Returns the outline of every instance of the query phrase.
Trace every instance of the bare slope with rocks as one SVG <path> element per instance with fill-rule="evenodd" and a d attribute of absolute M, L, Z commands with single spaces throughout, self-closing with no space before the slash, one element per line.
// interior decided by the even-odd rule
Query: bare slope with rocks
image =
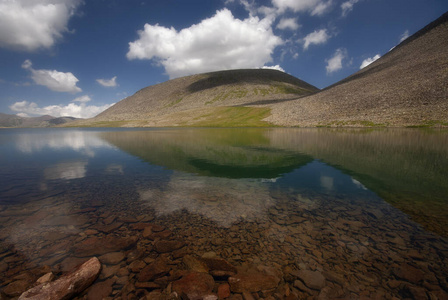
<path fill-rule="evenodd" d="M 285 126 L 363 126 L 382 125 L 386 126 L 439 125 L 448 126 L 448 12 L 406 40 L 375 62 L 349 77 L 327 88 L 316 94 L 296 100 L 272 106 L 272 114 L 267 120 L 275 124 Z"/>
<path fill-rule="evenodd" d="M 79 124 L 98 126 L 184 126 L 219 125 L 228 126 L 251 125 L 258 126 L 261 119 L 269 116 L 269 108 L 256 106 L 264 106 L 305 96 L 318 91 L 317 88 L 288 74 L 276 70 L 256 69 L 250 70 L 235 70 L 215 72 L 184 77 L 172 80 L 142 89 L 135 94 L 119 102 L 94 118 Z"/>

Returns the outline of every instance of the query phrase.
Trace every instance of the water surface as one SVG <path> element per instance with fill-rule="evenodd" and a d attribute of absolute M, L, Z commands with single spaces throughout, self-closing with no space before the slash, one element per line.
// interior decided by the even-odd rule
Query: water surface
<path fill-rule="evenodd" d="M 283 298 L 292 295 L 300 297 L 357 298 L 430 297 L 434 299 L 448 297 L 447 268 L 448 242 L 448 132 L 395 129 L 374 130 L 356 129 L 126 129 L 1 129 L 0 134 L 0 278 L 0 285 L 8 297 L 13 297 L 49 270 L 59 276 L 93 255 L 101 258 L 103 270 L 97 284 L 107 282 L 112 288 L 109 296 L 115 298 L 138 298 L 150 292 L 168 293 L 172 283 L 179 279 L 178 270 L 190 269 L 187 257 L 217 257 L 236 267 L 239 274 L 260 272 L 265 275 L 275 273 L 275 289 L 253 291 L 253 296 Z M 153 278 L 142 278 L 144 271 L 161 260 L 165 263 L 163 272 Z M 227 282 L 227 276 L 214 276 L 216 287 Z M 160 245 L 167 241 L 172 248 L 161 250 Z"/>

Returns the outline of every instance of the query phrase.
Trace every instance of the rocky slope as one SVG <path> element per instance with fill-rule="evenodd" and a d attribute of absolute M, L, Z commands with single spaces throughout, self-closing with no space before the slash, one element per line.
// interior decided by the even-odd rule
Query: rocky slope
<path fill-rule="evenodd" d="M 98 126 L 104 125 L 113 126 L 187 126 L 191 125 L 198 126 L 258 126 L 262 125 L 259 121 L 269 115 L 269 109 L 253 106 L 264 106 L 302 97 L 318 91 L 317 88 L 290 75 L 276 70 L 254 69 L 250 70 L 235 70 L 215 72 L 184 77 L 172 80 L 142 89 L 135 94 L 121 101 L 92 119 L 78 124 Z"/>
<path fill-rule="evenodd" d="M 441 125 L 448 126 L 448 12 L 406 40 L 375 62 L 351 76 L 316 94 L 296 100 L 272 106 L 272 115 L 267 120 L 275 124 L 285 126 L 370 126 L 374 125 L 395 126 L 424 126 Z"/>

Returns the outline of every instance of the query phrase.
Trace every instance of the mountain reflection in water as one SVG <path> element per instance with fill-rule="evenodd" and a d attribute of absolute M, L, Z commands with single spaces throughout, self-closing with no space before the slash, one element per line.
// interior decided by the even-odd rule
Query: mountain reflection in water
<path fill-rule="evenodd" d="M 448 207 L 447 203 L 448 187 L 448 137 L 447 131 L 432 131 L 397 129 L 370 130 L 362 129 L 181 129 L 179 130 L 133 131 L 122 134 L 118 132 L 104 132 L 99 136 L 111 144 L 154 165 L 158 165 L 168 169 L 205 176 L 233 178 L 261 178 L 270 179 L 286 177 L 286 181 L 295 181 L 287 174 L 308 164 L 314 160 L 318 160 L 337 169 L 350 176 L 353 183 L 369 189 L 394 206 L 409 214 L 413 219 L 429 229 L 448 237 Z M 331 186 L 332 178 L 321 177 L 321 184 Z M 301 183 L 290 183 L 295 189 Z"/>
<path fill-rule="evenodd" d="M 447 299 L 448 285 L 446 276 L 448 251 L 448 200 L 448 132 L 441 130 L 427 131 L 399 129 L 366 130 L 362 129 L 209 129 L 40 129 L 0 130 L 0 291 L 2 299 L 15 299 L 41 276 L 51 271 L 59 277 L 90 257 L 97 256 L 102 263 L 102 271 L 95 284 L 78 297 L 83 298 L 101 288 L 112 299 L 138 299 L 148 294 L 161 293 L 168 298 L 182 274 L 192 274 L 192 262 L 203 264 L 205 259 L 215 259 L 228 270 L 211 270 L 203 275 L 214 281 L 213 293 L 233 275 L 244 285 L 253 276 L 267 281 L 251 295 L 257 298 L 306 298 L 379 299 L 414 298 Z M 243 292 L 232 285 L 230 292 L 236 297 Z M 161 272 L 155 274 L 149 272 L 155 268 Z"/>

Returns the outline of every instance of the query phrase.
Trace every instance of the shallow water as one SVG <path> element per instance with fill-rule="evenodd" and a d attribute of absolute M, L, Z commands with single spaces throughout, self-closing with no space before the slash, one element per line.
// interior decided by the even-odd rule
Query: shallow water
<path fill-rule="evenodd" d="M 139 299 L 148 294 L 164 297 L 176 289 L 176 282 L 194 268 L 190 260 L 202 265 L 207 258 L 222 259 L 234 269 L 223 274 L 209 265 L 207 272 L 213 277 L 214 285 L 206 294 L 217 294 L 225 288 L 229 277 L 239 278 L 263 276 L 263 288 L 244 287 L 256 298 L 274 299 L 293 298 L 413 298 L 447 299 L 448 243 L 448 132 L 395 129 L 372 130 L 350 129 L 135 129 L 1 129 L 0 137 L 0 285 L 6 299 L 16 297 L 42 275 L 50 271 L 59 276 L 93 255 L 99 257 L 104 266 L 98 280 L 85 294 L 100 284 L 107 285 L 110 298 Z M 244 293 L 230 284 L 232 298 Z M 143 275 L 157 267 L 162 271 L 150 277 Z"/>

